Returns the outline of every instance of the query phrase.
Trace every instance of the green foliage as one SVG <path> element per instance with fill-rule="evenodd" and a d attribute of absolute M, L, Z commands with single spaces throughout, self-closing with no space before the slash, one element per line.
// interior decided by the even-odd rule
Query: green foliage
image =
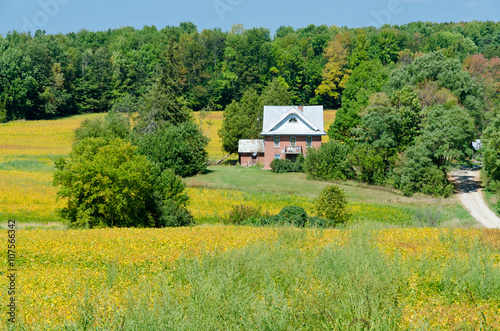
<path fill-rule="evenodd" d="M 351 174 L 351 169 L 347 160 L 347 156 L 350 150 L 348 145 L 335 140 L 331 140 L 317 149 L 309 148 L 304 163 L 303 167 L 308 179 L 339 180 L 346 180 Z"/>
<path fill-rule="evenodd" d="M 136 130 L 143 133 L 150 133 L 167 124 L 176 125 L 191 121 L 191 113 L 187 102 L 182 94 L 182 71 L 179 66 L 180 60 L 180 56 L 179 49 L 170 42 L 165 54 L 161 59 L 161 64 L 156 67 L 153 80 L 148 92 L 144 95 L 144 109 L 139 112 L 139 121 L 136 126 Z"/>
<path fill-rule="evenodd" d="M 0 40 L 0 102 L 5 110 L 6 120 L 48 118 L 81 112 L 105 112 L 128 96 L 141 102 L 141 120 L 137 127 L 148 131 L 164 120 L 183 121 L 188 109 L 198 110 L 207 109 L 215 110 L 224 109 L 234 100 L 239 100 L 246 91 L 254 89 L 260 93 L 275 80 L 289 91 L 289 95 L 276 91 L 289 104 L 322 104 L 329 108 L 339 106 L 339 96 L 342 101 L 338 123 L 330 135 L 337 139 L 348 139 L 350 128 L 357 126 L 357 114 L 370 94 L 356 88 L 356 97 L 350 94 L 353 86 L 360 87 L 371 79 L 384 85 L 386 78 L 377 77 L 377 71 L 366 71 L 367 75 L 359 80 L 359 74 L 353 75 L 343 91 L 350 70 L 358 71 L 369 62 L 376 61 L 386 67 L 398 62 L 403 65 L 417 62 L 423 67 L 414 72 L 438 71 L 445 72 L 454 71 L 453 75 L 430 76 L 429 80 L 438 80 L 460 98 L 460 102 L 479 114 L 483 100 L 465 75 L 456 70 L 457 65 L 435 65 L 432 59 L 421 60 L 418 54 L 439 51 L 444 57 L 462 62 L 467 55 L 481 53 L 489 60 L 500 55 L 500 29 L 498 23 L 473 21 L 456 23 L 411 23 L 400 26 L 384 26 L 379 29 L 372 28 L 354 29 L 311 25 L 297 29 L 285 26 L 272 37 L 268 28 L 245 29 L 242 24 L 225 33 L 218 28 L 200 31 L 190 22 L 158 29 L 154 26 L 137 29 L 130 27 L 94 32 L 83 30 L 66 34 L 51 35 L 41 31 L 35 34 L 10 32 Z"/>
<path fill-rule="evenodd" d="M 457 106 L 444 107 L 439 105 L 425 109 L 421 135 L 417 139 L 414 145 L 406 150 L 406 157 L 402 166 L 395 170 L 396 178 L 396 185 L 406 195 L 410 195 L 415 192 L 420 192 L 428 194 L 448 196 L 453 193 L 453 185 L 448 182 L 446 174 L 446 167 L 453 161 L 466 161 L 472 154 L 471 142 L 474 136 L 474 129 L 472 120 L 465 109 Z"/>
<path fill-rule="evenodd" d="M 344 140 L 349 140 L 352 135 L 351 129 L 356 127 L 361 122 L 359 114 L 360 109 L 368 104 L 369 98 L 372 93 L 381 91 L 383 86 L 387 83 L 388 77 L 388 69 L 382 65 L 380 61 L 368 61 L 360 64 L 352 73 L 342 94 L 342 108 L 338 110 L 335 120 L 331 125 L 327 133 L 331 139 Z"/>
<path fill-rule="evenodd" d="M 357 180 L 370 184 L 381 185 L 386 182 L 387 172 L 387 165 L 379 150 L 368 144 L 357 144 L 347 156 L 347 160 L 355 173 Z"/>
<path fill-rule="evenodd" d="M 295 226 L 300 227 L 304 227 L 304 226 L 307 221 L 307 214 L 304 208 L 296 206 L 286 206 L 288 207 L 284 207 L 279 213 L 278 216 L 283 219 L 287 220 L 287 222 Z"/>
<path fill-rule="evenodd" d="M 207 162 L 207 153 L 205 149 L 208 142 L 208 138 L 204 137 L 200 129 L 196 124 L 190 122 L 186 122 L 176 126 L 170 125 L 159 129 L 151 133 L 147 133 L 142 135 L 137 138 L 137 143 L 140 153 L 147 156 L 149 160 L 158 165 L 161 171 L 170 168 L 178 175 L 184 177 L 206 172 Z"/>
<path fill-rule="evenodd" d="M 222 140 L 222 147 L 226 152 L 231 153 L 237 152 L 239 139 L 253 139 L 258 138 L 262 129 L 263 111 L 259 96 L 255 90 L 248 90 L 243 96 L 240 102 L 234 101 L 225 109 L 222 127 L 219 133 Z"/>
<path fill-rule="evenodd" d="M 165 169 L 160 175 L 155 178 L 154 189 L 154 196 L 159 215 L 156 226 L 163 227 L 174 227 L 191 225 L 194 221 L 193 217 L 186 208 L 188 203 L 189 198 L 184 190 L 186 186 L 182 179 L 176 175 L 174 171 L 170 169 Z"/>
<path fill-rule="evenodd" d="M 118 138 L 110 139 L 92 137 L 82 139 L 76 143 L 67 159 L 61 158 L 56 161 L 56 169 L 53 182 L 55 186 L 59 186 L 58 198 L 66 199 L 66 206 L 61 211 L 61 216 L 69 221 L 69 226 L 77 228 L 112 227 L 151 227 L 184 226 L 193 223 L 193 217 L 187 210 L 188 196 L 184 193 L 185 185 L 180 177 L 176 176 L 173 170 L 167 169 L 160 173 L 158 169 L 143 155 L 139 154 L 136 147 Z"/>
<path fill-rule="evenodd" d="M 347 200 L 344 191 L 334 184 L 325 188 L 320 194 L 315 203 L 316 211 L 316 215 L 329 221 L 329 225 L 342 224 L 346 223 L 350 220 L 351 216 L 347 204 Z"/>
<path fill-rule="evenodd" d="M 60 158 L 56 163 L 56 170 L 54 174 L 54 185 L 60 186 L 58 197 L 66 200 L 66 206 L 61 211 L 61 215 L 69 220 L 71 227 L 129 227 L 133 226 L 142 227 L 155 226 L 154 216 L 155 212 L 151 194 L 153 190 L 153 177 L 150 170 L 152 165 L 146 157 L 137 153 L 137 148 L 119 139 L 115 139 L 108 141 L 102 138 L 86 138 L 76 144 L 67 159 Z"/>
<path fill-rule="evenodd" d="M 389 87 L 392 89 L 400 89 L 408 85 L 415 85 L 429 81 L 435 81 L 439 87 L 443 87 L 448 89 L 457 96 L 460 103 L 469 110 L 470 114 L 476 121 L 476 125 L 480 125 L 483 117 L 482 111 L 483 107 L 483 103 L 481 95 L 482 89 L 478 83 L 476 83 L 469 73 L 463 70 L 461 62 L 456 59 L 447 58 L 441 51 L 425 54 L 418 58 L 412 63 L 399 69 L 393 71 L 389 79 Z"/>
<path fill-rule="evenodd" d="M 244 205 L 234 205 L 228 217 L 227 222 L 231 224 L 239 225 L 249 223 L 251 224 L 257 222 L 258 224 L 263 216 L 262 209 L 258 207 Z"/>
<path fill-rule="evenodd" d="M 89 119 L 84 120 L 80 126 L 80 127 L 75 130 L 75 141 L 78 142 L 87 138 L 102 138 L 106 140 L 110 140 L 115 138 L 119 138 L 125 140 L 129 140 L 131 137 L 131 130 L 129 120 L 116 112 L 108 112 L 103 118 Z"/>
<path fill-rule="evenodd" d="M 488 176 L 491 180 L 500 182 L 500 116 L 496 116 L 490 123 L 486 129 L 482 140 L 483 146 L 482 152 L 484 160 L 484 168 Z"/>
<path fill-rule="evenodd" d="M 300 154 L 295 161 L 294 161 L 287 159 L 274 159 L 271 162 L 270 166 L 272 171 L 276 173 L 299 172 L 304 172 L 303 167 L 305 160 L 305 158 Z"/>

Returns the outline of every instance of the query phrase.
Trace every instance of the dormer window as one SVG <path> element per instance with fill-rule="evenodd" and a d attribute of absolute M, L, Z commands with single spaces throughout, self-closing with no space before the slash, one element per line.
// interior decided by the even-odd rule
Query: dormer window
<path fill-rule="evenodd" d="M 288 122 L 291 123 L 297 123 L 297 118 L 293 117 L 289 119 Z"/>

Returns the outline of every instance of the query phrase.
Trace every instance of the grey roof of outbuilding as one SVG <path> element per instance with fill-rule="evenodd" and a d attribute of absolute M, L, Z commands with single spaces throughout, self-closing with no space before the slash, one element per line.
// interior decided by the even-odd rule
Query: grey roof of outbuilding
<path fill-rule="evenodd" d="M 295 106 L 265 106 L 264 109 L 263 128 L 262 135 L 327 135 L 323 129 L 323 106 L 304 106 L 302 110 Z M 297 118 L 297 122 L 288 122 L 291 117 Z"/>
<path fill-rule="evenodd" d="M 264 140 L 260 139 L 241 139 L 239 140 L 238 149 L 238 153 L 264 153 L 265 151 Z"/>

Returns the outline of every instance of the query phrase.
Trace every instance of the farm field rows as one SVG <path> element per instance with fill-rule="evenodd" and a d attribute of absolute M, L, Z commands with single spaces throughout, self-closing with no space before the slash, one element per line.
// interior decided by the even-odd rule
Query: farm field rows
<path fill-rule="evenodd" d="M 368 226 L 354 227 L 348 230 L 302 230 L 287 228 L 262 228 L 226 226 L 198 226 L 182 228 L 156 229 L 18 230 L 18 285 L 19 329 L 36 330 L 97 328 L 104 329 L 194 329 L 247 328 L 296 329 L 302 324 L 311 329 L 347 329 L 348 325 L 364 320 L 376 329 L 498 329 L 500 325 L 500 231 L 477 229 L 393 229 L 377 230 Z M 2 259 L 1 268 L 6 269 L 6 261 Z M 1 285 L 6 292 L 5 276 Z"/>

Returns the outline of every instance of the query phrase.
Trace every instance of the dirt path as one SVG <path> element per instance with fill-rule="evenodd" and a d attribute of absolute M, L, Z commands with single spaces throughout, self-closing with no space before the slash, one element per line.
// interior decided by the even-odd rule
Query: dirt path
<path fill-rule="evenodd" d="M 462 203 L 469 213 L 479 222 L 487 228 L 500 228 L 500 219 L 494 212 L 489 209 L 484 200 L 481 190 L 481 185 L 479 177 L 479 167 L 470 168 L 466 167 L 462 167 L 462 168 L 455 170 L 450 174 L 458 185 L 458 194 Z"/>

